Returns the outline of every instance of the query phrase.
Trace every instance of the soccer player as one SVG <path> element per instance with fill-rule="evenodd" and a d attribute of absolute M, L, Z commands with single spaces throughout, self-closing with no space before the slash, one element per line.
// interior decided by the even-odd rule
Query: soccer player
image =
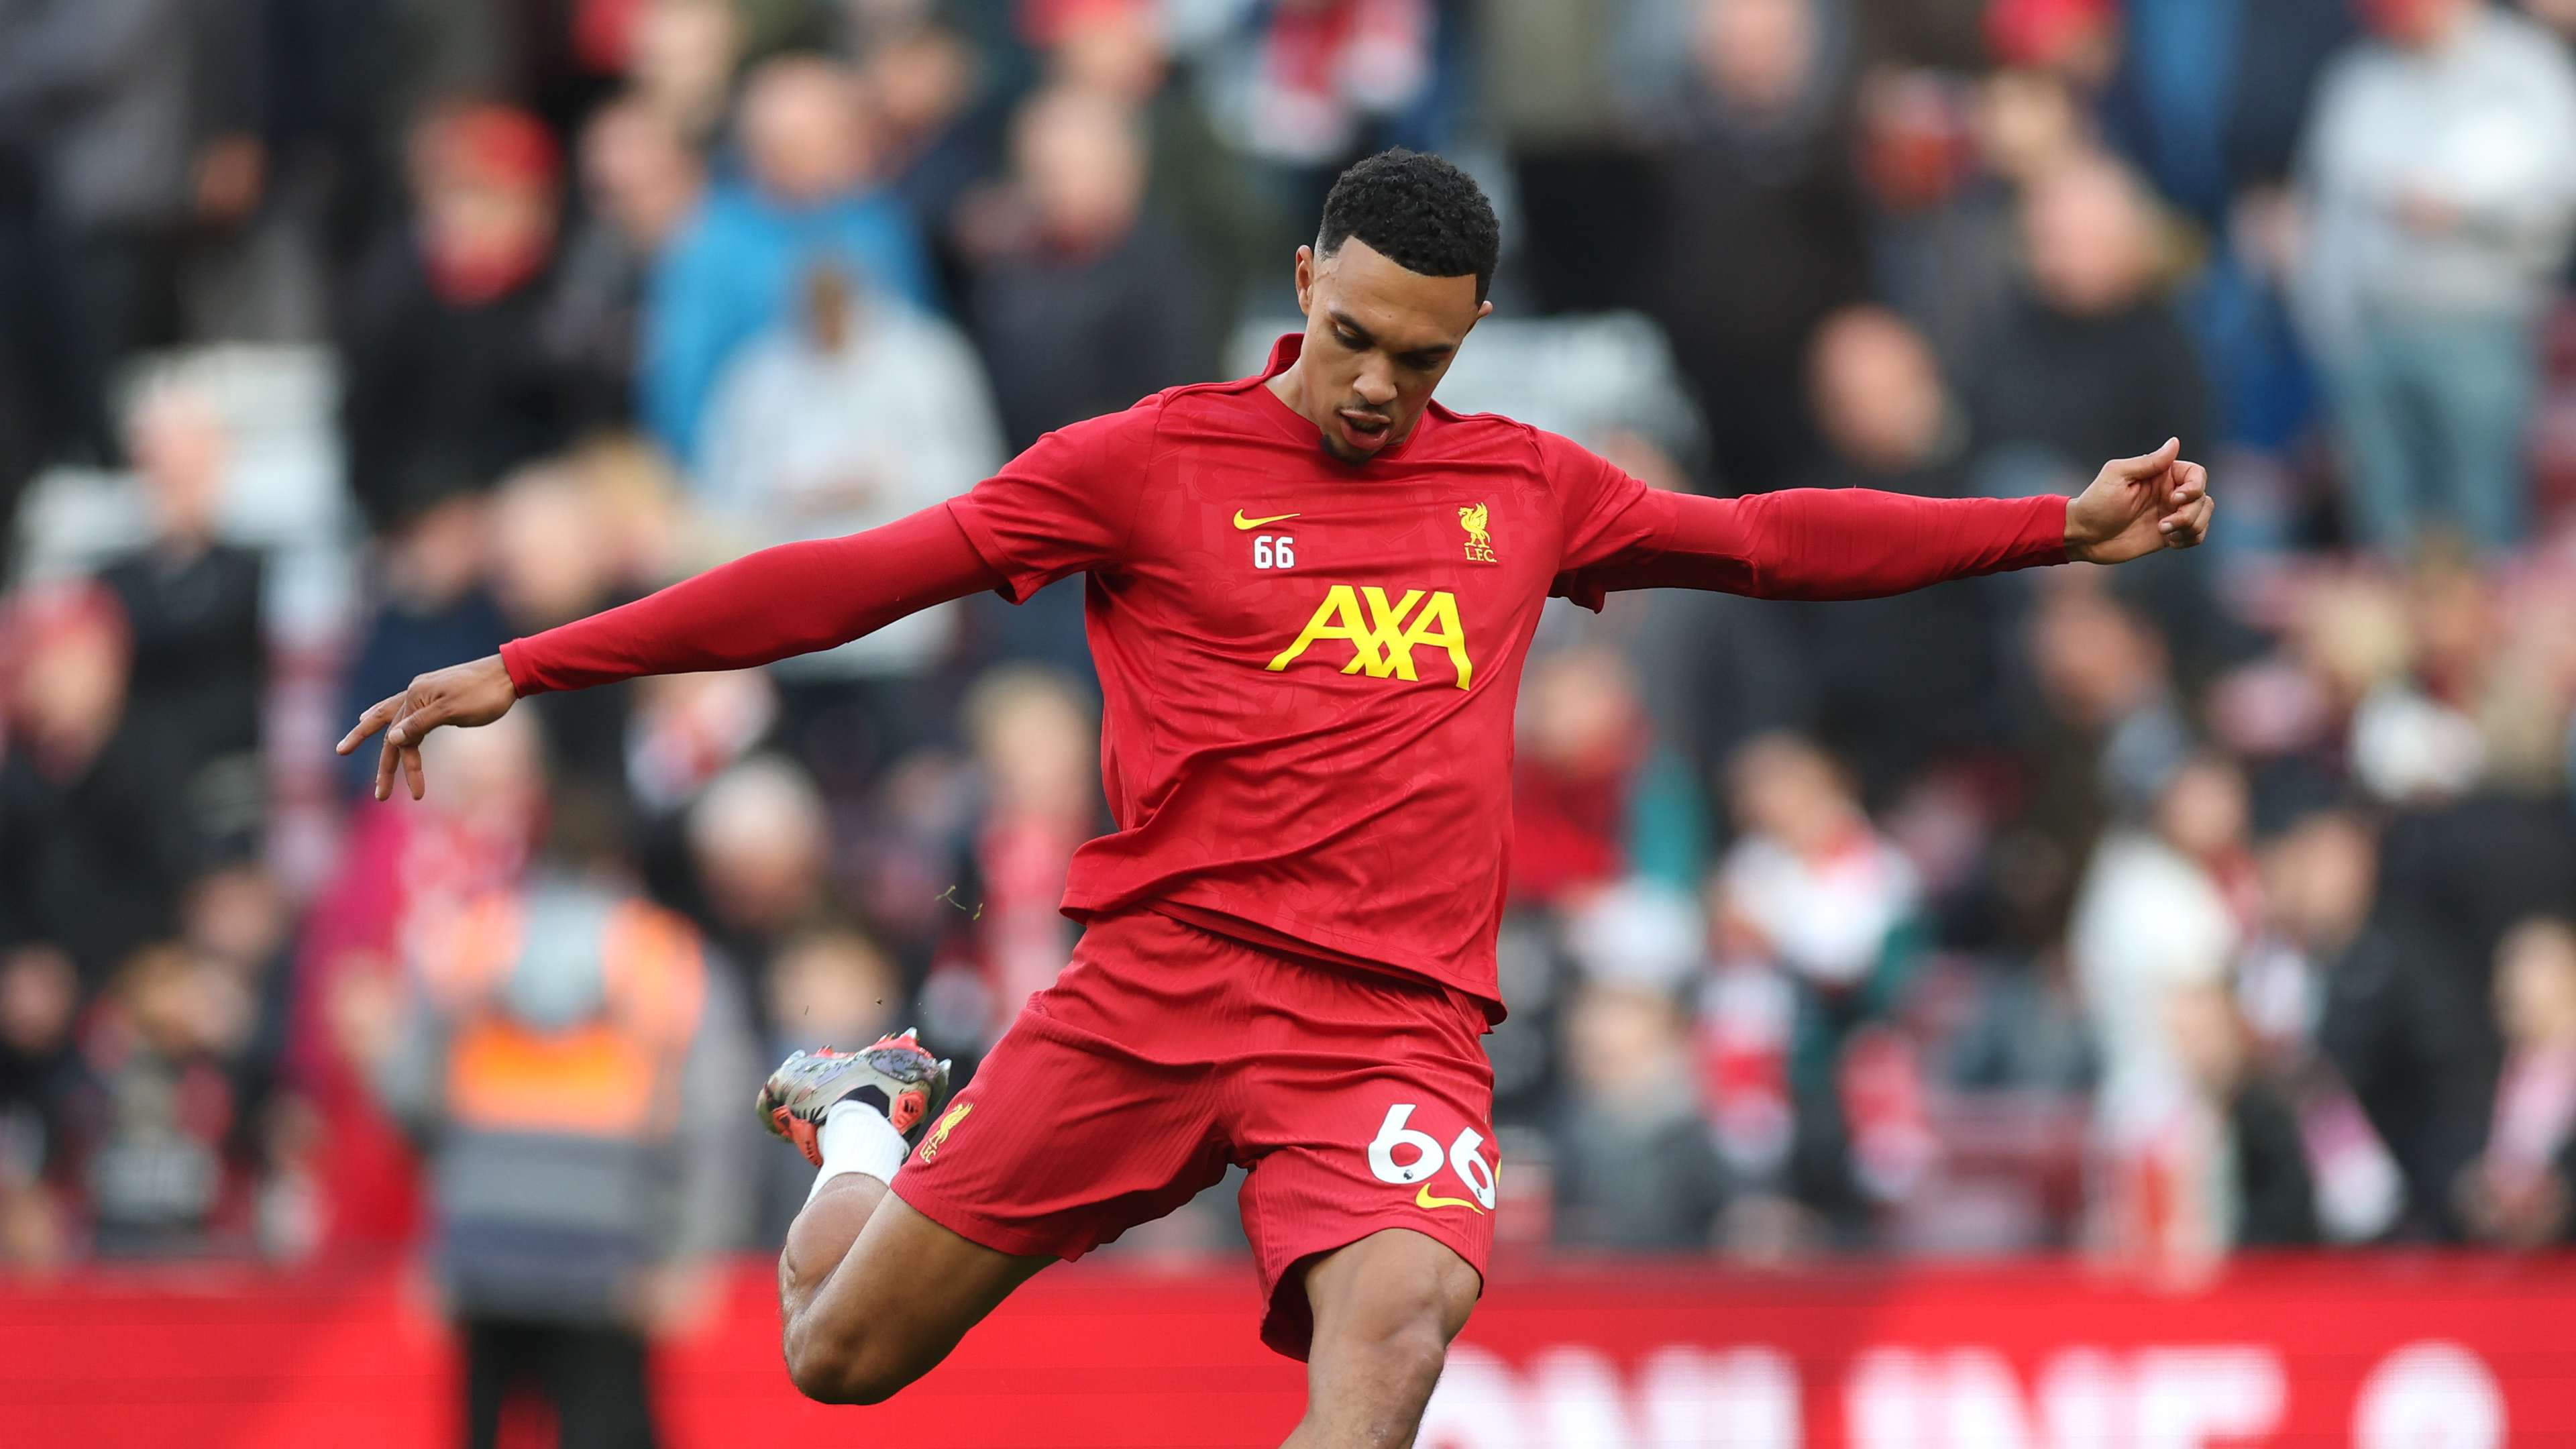
<path fill-rule="evenodd" d="M 1494 213 L 1472 180 L 1439 158 L 1396 150 L 1358 163 L 1332 188 L 1315 242 L 1295 254 L 1303 333 L 1282 338 L 1260 377 L 1180 387 L 1049 435 L 966 496 L 865 533 L 759 552 L 641 600 L 427 675 L 365 712 L 339 749 L 384 730 L 375 789 L 422 794 L 421 740 L 436 727 L 488 723 L 523 696 L 654 673 L 739 668 L 841 643 L 916 610 L 987 588 L 1017 602 L 1060 576 L 1087 573 L 1087 631 L 1105 694 L 1102 766 L 1117 829 L 1076 854 L 1063 907 L 1087 928 L 1058 982 L 1031 997 L 967 1089 L 945 1103 L 946 1070 L 906 1034 L 855 1052 L 796 1053 L 762 1089 L 758 1110 L 823 1169 L 779 1261 L 785 1352 L 793 1383 L 818 1400 L 876 1403 L 919 1377 L 1027 1277 L 1177 1207 L 1237 1163 L 1249 1169 L 1240 1204 L 1265 1291 L 1264 1342 L 1309 1364 L 1309 1405 L 1290 1446 L 1408 1445 L 1451 1342 L 1480 1293 L 1496 1207 L 1490 1071 L 1477 1039 L 1500 1015 L 1493 950 L 1505 882 L 1514 696 L 1543 603 L 1553 594 L 1596 608 L 1610 591 L 1668 585 L 1801 600 L 1882 596 L 1955 578 L 2072 559 L 2111 563 L 2201 542 L 2212 512 L 2203 468 L 2178 458 L 2179 442 L 2106 465 L 2079 498 L 1935 500 L 1857 490 L 1789 491 L 1724 500 L 1655 491 L 1569 441 L 1502 417 L 1448 412 L 1431 395 L 1488 304 L 1499 239 Z"/>

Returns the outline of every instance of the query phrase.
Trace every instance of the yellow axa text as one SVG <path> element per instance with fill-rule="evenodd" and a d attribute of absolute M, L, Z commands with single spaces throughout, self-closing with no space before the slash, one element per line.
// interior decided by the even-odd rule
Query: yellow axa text
<path fill-rule="evenodd" d="M 1354 654 L 1341 673 L 1418 681 L 1414 649 L 1424 646 L 1447 651 L 1459 689 L 1470 687 L 1472 667 L 1455 597 L 1451 592 L 1408 589 L 1392 602 L 1382 587 L 1333 584 L 1294 641 L 1267 664 L 1267 670 L 1281 671 L 1321 640 L 1348 640 Z"/>

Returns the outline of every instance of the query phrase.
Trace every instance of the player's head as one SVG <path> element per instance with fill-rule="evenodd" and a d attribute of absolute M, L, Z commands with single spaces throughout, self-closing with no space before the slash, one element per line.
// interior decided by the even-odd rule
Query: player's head
<path fill-rule="evenodd" d="M 1438 157 L 1395 149 L 1365 159 L 1341 174 L 1326 201 L 1316 243 L 1298 251 L 1296 274 L 1299 304 L 1308 322 L 1299 367 L 1305 414 L 1322 428 L 1324 449 L 1346 462 L 1360 462 L 1410 433 L 1470 328 L 1492 308 L 1486 299 L 1499 251 L 1499 226 L 1488 199 L 1466 174 Z"/>

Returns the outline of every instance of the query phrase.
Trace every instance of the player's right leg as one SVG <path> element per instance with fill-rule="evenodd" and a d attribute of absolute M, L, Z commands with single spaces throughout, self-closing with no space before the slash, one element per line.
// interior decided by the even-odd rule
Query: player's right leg
<path fill-rule="evenodd" d="M 946 1095 L 947 1063 L 935 1060 L 908 1034 L 886 1038 L 859 1052 L 796 1053 L 764 1085 L 757 1107 L 765 1122 L 822 1170 L 814 1192 L 791 1226 L 779 1265 L 784 1348 L 792 1382 L 809 1397 L 833 1403 L 879 1403 L 938 1363 L 971 1327 L 1052 1258 L 1005 1253 L 975 1243 L 933 1222 L 890 1194 L 888 1183 Z"/>
<path fill-rule="evenodd" d="M 1137 1224 L 1166 1214 L 1223 1176 L 1227 1149 L 1215 1126 L 1218 1074 L 1211 1068 L 1229 982 L 1207 967 L 1203 939 L 1161 916 L 1138 913 L 1092 921 L 1057 983 L 1032 996 L 956 1101 L 940 1111 L 938 1066 L 909 1038 L 889 1038 L 862 1054 L 882 1080 L 862 1081 L 851 1059 L 791 1059 L 762 1094 L 763 1118 L 827 1168 L 781 1255 L 781 1283 L 790 1374 L 808 1396 L 840 1402 L 878 1402 L 935 1365 L 974 1324 L 1048 1261 L 1075 1258 Z"/>
<path fill-rule="evenodd" d="M 878 1404 L 937 1365 L 972 1327 L 1053 1257 L 1011 1255 L 978 1245 L 930 1220 L 889 1192 L 886 1182 L 858 1173 L 833 1179 L 811 1200 L 792 1225 L 780 1266 L 784 1350 L 791 1379 L 805 1396 L 827 1403 Z"/>

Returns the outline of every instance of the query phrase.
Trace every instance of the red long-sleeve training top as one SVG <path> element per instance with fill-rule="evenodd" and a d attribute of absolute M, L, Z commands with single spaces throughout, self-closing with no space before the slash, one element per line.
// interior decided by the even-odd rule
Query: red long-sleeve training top
<path fill-rule="evenodd" d="M 1016 601 L 1066 574 L 1087 573 L 1087 630 L 1104 692 L 1102 770 L 1116 828 L 1076 854 L 1064 906 L 1075 917 L 1146 906 L 1240 938 L 1441 981 L 1499 1008 L 1491 956 L 1505 882 L 1512 702 L 1543 603 L 1553 593 L 1597 608 L 1608 591 L 1669 585 L 1800 600 L 1877 597 L 1960 577 L 2064 560 L 2065 499 L 1937 500 L 1859 490 L 1796 490 L 1725 500 L 1656 492 L 1570 441 L 1500 417 L 1430 409 L 1408 437 L 1356 468 L 1321 453 L 1315 429 L 1261 384 L 1296 355 L 1286 338 L 1263 377 L 1176 389 L 1049 435 L 969 495 L 865 534 L 762 551 L 619 609 L 504 646 L 503 658 L 522 695 L 653 673 L 741 667 L 832 645 L 915 610 L 989 587 Z"/>

